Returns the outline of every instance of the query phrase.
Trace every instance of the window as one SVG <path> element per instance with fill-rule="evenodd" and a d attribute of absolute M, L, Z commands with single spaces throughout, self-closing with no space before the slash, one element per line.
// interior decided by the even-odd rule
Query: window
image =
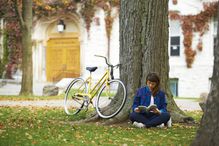
<path fill-rule="evenodd" d="M 170 56 L 180 56 L 180 44 L 181 28 L 180 21 L 175 20 L 171 20 L 169 23 L 170 25 L 169 29 L 169 33 L 170 39 L 169 37 L 170 43 L 169 41 L 170 45 L 169 43 L 170 47 Z"/>
<path fill-rule="evenodd" d="M 170 89 L 173 96 L 176 97 L 178 96 L 178 78 L 172 78 L 174 79 L 170 79 L 169 82 Z"/>
<path fill-rule="evenodd" d="M 173 36 L 175 37 L 170 37 L 170 55 L 173 56 L 180 56 L 180 37 L 178 36 Z"/>

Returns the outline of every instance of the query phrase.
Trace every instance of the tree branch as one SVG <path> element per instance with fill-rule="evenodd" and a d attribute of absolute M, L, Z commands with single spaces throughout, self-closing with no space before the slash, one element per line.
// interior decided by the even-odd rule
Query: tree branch
<path fill-rule="evenodd" d="M 24 24 L 25 24 L 22 16 L 21 13 L 18 8 L 18 4 L 17 0 L 13 0 L 14 4 L 15 13 L 17 14 L 19 21 L 20 24 L 23 28 Z"/>

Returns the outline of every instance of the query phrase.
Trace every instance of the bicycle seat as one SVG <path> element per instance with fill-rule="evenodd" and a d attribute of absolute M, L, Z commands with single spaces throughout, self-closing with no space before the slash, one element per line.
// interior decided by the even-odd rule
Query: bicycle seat
<path fill-rule="evenodd" d="M 87 70 L 91 72 L 93 72 L 99 67 L 86 67 L 86 71 Z"/>

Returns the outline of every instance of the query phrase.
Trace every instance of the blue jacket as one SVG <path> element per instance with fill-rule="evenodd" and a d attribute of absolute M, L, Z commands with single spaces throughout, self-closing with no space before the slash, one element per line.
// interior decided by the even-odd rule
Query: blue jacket
<path fill-rule="evenodd" d="M 151 96 L 151 92 L 149 88 L 147 87 L 149 86 L 144 86 L 146 87 L 139 88 L 135 96 L 134 97 L 134 102 L 132 108 L 133 112 L 134 110 L 134 109 L 140 105 L 147 106 L 151 105 L 150 104 Z M 154 104 L 156 104 L 161 113 L 162 112 L 167 112 L 166 105 L 167 107 L 167 102 L 165 94 L 163 91 L 159 90 L 157 94 L 155 95 L 154 100 Z"/>

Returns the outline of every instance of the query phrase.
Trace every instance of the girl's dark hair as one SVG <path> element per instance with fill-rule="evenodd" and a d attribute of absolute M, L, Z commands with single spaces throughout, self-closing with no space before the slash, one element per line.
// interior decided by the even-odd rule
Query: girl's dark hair
<path fill-rule="evenodd" d="M 146 83 L 147 85 L 147 81 L 155 82 L 156 84 L 156 85 L 153 91 L 152 90 L 152 95 L 155 96 L 159 90 L 160 88 L 160 79 L 158 75 L 156 73 L 152 72 L 153 73 L 149 73 L 146 78 Z"/>

